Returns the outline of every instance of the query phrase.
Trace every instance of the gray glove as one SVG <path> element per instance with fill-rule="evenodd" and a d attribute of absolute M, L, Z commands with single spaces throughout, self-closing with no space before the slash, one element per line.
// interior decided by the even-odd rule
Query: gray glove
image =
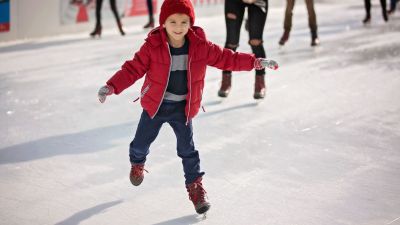
<path fill-rule="evenodd" d="M 98 98 L 101 103 L 104 103 L 106 99 L 106 98 L 108 95 L 112 95 L 114 93 L 114 89 L 113 87 L 109 85 L 104 85 L 106 86 L 101 87 L 98 92 Z"/>
<path fill-rule="evenodd" d="M 275 70 L 279 67 L 277 62 L 276 61 L 262 58 L 257 58 L 254 63 L 254 67 L 256 70 L 260 70 L 266 68 L 267 68 Z"/>

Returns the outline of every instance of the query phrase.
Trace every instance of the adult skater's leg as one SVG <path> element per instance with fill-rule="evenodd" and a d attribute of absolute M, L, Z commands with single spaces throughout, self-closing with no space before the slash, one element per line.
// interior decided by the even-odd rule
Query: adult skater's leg
<path fill-rule="evenodd" d="M 280 45 L 283 45 L 288 41 L 290 33 L 292 26 L 293 9 L 294 9 L 295 0 L 287 0 L 286 5 L 285 15 L 284 20 L 284 32 L 279 42 Z"/>
<path fill-rule="evenodd" d="M 122 24 L 119 16 L 118 11 L 116 4 L 116 0 L 110 0 L 110 6 L 116 20 L 117 24 L 119 30 L 121 35 L 125 35 L 125 33 L 122 27 Z"/>
<path fill-rule="evenodd" d="M 227 35 L 226 37 L 225 48 L 232 49 L 230 50 L 236 51 L 239 43 L 241 27 L 244 15 L 245 7 L 246 5 L 240 0 L 225 0 L 225 18 Z M 222 71 L 222 79 L 221 86 L 218 92 L 218 97 L 227 97 L 231 89 L 231 77 L 232 71 Z"/>
<path fill-rule="evenodd" d="M 305 0 L 308 13 L 309 29 L 310 27 L 311 37 L 311 46 L 316 46 L 320 44 L 320 42 L 318 38 L 318 36 L 317 29 L 318 31 L 317 24 L 317 20 L 315 11 L 314 6 L 314 0 Z"/>
<path fill-rule="evenodd" d="M 366 15 L 362 22 L 365 24 L 370 23 L 371 17 L 370 10 L 371 12 L 371 4 L 370 0 L 364 0 L 365 12 L 366 10 Z"/>
<path fill-rule="evenodd" d="M 94 30 L 90 33 L 90 36 L 95 37 L 96 35 L 100 37 L 101 35 L 102 28 L 101 23 L 101 11 L 103 0 L 96 0 L 96 8 L 95 10 L 96 22 Z"/>

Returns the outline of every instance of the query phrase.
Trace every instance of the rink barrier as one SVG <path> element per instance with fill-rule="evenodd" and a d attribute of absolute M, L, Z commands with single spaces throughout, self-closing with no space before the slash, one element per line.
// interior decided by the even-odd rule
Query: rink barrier
<path fill-rule="evenodd" d="M 94 19 L 94 13 L 93 4 L 94 0 L 45 0 L 35 1 L 31 0 L 23 1 L 19 1 L 3 0 L 0 5 L 1 16 L 0 17 L 0 42 L 44 37 L 82 32 L 88 32 L 93 29 Z M 119 0 L 125 3 L 118 6 L 124 17 L 143 15 L 147 14 L 147 9 L 144 4 L 145 0 Z M 211 6 L 218 4 L 223 4 L 225 0 L 192 0 L 194 7 Z M 103 25 L 107 28 L 107 21 L 115 20 L 107 9 L 108 0 L 104 2 L 102 13 L 105 22 Z M 154 7 L 156 19 L 163 0 L 152 0 L 156 3 Z M 64 7 L 69 7 L 66 12 L 63 11 Z M 68 3 L 72 4 L 71 1 L 75 5 L 68 5 Z M 137 8 L 132 7 L 135 3 Z M 47 13 L 42 13 L 44 9 Z M 109 23 L 114 25 L 113 21 Z"/>

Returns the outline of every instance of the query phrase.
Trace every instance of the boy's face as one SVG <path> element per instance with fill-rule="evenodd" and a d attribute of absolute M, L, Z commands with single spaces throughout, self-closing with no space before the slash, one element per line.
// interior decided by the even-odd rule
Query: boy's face
<path fill-rule="evenodd" d="M 180 41 L 184 39 L 190 27 L 190 18 L 188 15 L 184 14 L 180 14 L 176 13 L 169 16 L 166 20 L 164 26 L 166 29 L 167 33 L 169 37 L 170 38 L 176 41 Z"/>

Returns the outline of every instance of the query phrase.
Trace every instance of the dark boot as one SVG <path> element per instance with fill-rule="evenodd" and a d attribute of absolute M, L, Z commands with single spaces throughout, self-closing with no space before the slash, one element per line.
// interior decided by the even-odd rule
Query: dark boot
<path fill-rule="evenodd" d="M 150 18 L 148 23 L 144 25 L 143 29 L 144 28 L 145 29 L 152 28 L 150 29 L 154 28 L 155 24 L 154 23 L 154 19 L 152 18 Z"/>
<path fill-rule="evenodd" d="M 231 73 L 222 73 L 222 80 L 220 90 L 218 92 L 218 96 L 221 97 L 227 97 L 230 91 L 231 87 Z"/>
<path fill-rule="evenodd" d="M 192 183 L 186 186 L 187 191 L 189 195 L 189 199 L 192 201 L 196 211 L 198 214 L 202 214 L 208 211 L 210 207 L 210 203 L 206 201 L 206 192 L 203 187 L 202 184 L 202 177 L 199 177 Z"/>
<path fill-rule="evenodd" d="M 255 81 L 254 96 L 253 94 L 254 99 L 263 99 L 265 96 L 266 88 L 264 79 L 265 75 L 256 75 L 255 77 Z"/>
<path fill-rule="evenodd" d="M 382 10 L 382 15 L 385 22 L 388 22 L 388 14 L 386 10 Z"/>
<path fill-rule="evenodd" d="M 146 171 L 146 172 L 148 171 L 144 169 L 144 164 L 136 164 L 131 166 L 130 177 L 130 179 L 131 183 L 135 186 L 139 186 L 142 182 L 144 178 L 144 172 L 142 171 Z"/>
<path fill-rule="evenodd" d="M 279 45 L 283 46 L 288 41 L 290 33 L 290 31 L 286 30 L 285 30 L 279 42 Z"/>
<path fill-rule="evenodd" d="M 363 24 L 369 24 L 371 21 L 371 19 L 370 15 L 366 15 L 366 16 L 363 20 L 363 22 L 362 20 Z"/>
<path fill-rule="evenodd" d="M 94 31 L 90 33 L 90 36 L 94 38 L 95 37 L 97 37 L 95 36 L 101 37 L 102 28 L 101 25 L 97 24 L 95 27 Z"/>
<path fill-rule="evenodd" d="M 121 21 L 119 19 L 117 22 L 118 28 L 120 32 L 120 33 L 123 37 L 125 34 L 124 30 L 123 30 Z"/>
<path fill-rule="evenodd" d="M 311 34 L 311 46 L 318 46 L 320 43 L 317 33 L 317 31 L 312 31 Z"/>

